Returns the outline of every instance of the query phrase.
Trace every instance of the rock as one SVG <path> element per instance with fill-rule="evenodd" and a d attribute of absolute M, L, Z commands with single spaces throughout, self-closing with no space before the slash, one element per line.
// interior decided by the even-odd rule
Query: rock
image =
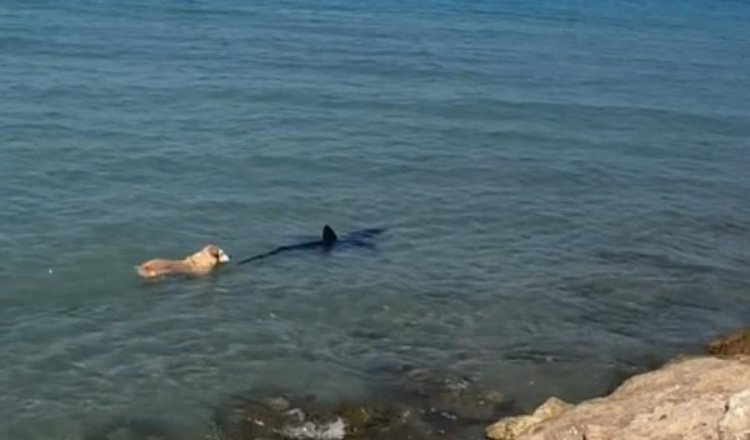
<path fill-rule="evenodd" d="M 367 405 L 352 403 L 344 403 L 338 405 L 334 412 L 339 415 L 346 423 L 346 436 L 355 438 L 359 436 L 371 436 L 375 433 L 383 434 L 392 431 L 399 431 L 404 427 L 410 425 L 412 421 L 412 414 L 410 410 L 404 408 L 400 409 L 380 404 L 371 404 Z"/>
<path fill-rule="evenodd" d="M 738 393 L 733 395 L 729 400 L 726 411 L 719 424 L 720 440 L 750 440 L 750 388 Z"/>
<path fill-rule="evenodd" d="M 283 396 L 263 396 L 245 397 L 235 396 L 216 410 L 214 417 L 214 430 L 220 434 L 220 438 L 228 440 L 294 440 L 298 439 L 325 440 L 355 439 L 359 440 L 414 439 L 427 439 L 430 433 L 410 409 L 401 406 L 372 403 L 343 402 L 336 404 L 327 404 L 310 397 L 300 399 Z"/>
<path fill-rule="evenodd" d="M 310 398 L 303 398 L 292 401 L 284 396 L 267 396 L 260 395 L 250 397 L 234 396 L 218 408 L 214 414 L 214 420 L 215 430 L 223 434 L 223 438 L 230 440 L 281 439 L 300 439 L 304 438 L 332 440 L 343 439 L 345 426 L 341 418 L 319 406 Z"/>
<path fill-rule="evenodd" d="M 527 416 L 518 416 L 506 418 L 489 426 L 486 430 L 485 434 L 488 439 L 493 440 L 513 440 L 533 426 L 537 425 L 541 420 L 534 417 L 534 416 L 529 415 Z"/>
<path fill-rule="evenodd" d="M 730 356 L 742 354 L 746 355 L 750 355 L 750 328 L 745 328 L 716 338 L 709 343 L 706 348 L 709 354 L 717 356 Z"/>
<path fill-rule="evenodd" d="M 468 377 L 448 372 L 441 372 L 423 369 L 415 369 L 406 376 L 400 389 L 396 393 L 415 407 L 420 409 L 428 418 L 441 419 L 445 422 L 459 421 L 466 422 L 479 422 L 486 423 L 496 418 L 498 414 L 513 414 L 515 407 L 514 402 L 498 391 L 484 389 L 476 385 L 473 380 Z"/>
<path fill-rule="evenodd" d="M 493 439 L 542 440 L 669 440 L 673 439 L 728 440 L 744 439 L 750 424 L 747 415 L 750 410 L 750 366 L 745 359 L 723 359 L 712 357 L 701 357 L 671 362 L 657 370 L 632 377 L 608 396 L 586 401 L 566 410 L 545 403 L 533 414 L 524 418 L 505 419 L 487 430 L 488 437 Z M 554 416 L 545 418 L 548 411 Z"/>
<path fill-rule="evenodd" d="M 543 421 L 559 415 L 570 409 L 572 405 L 554 397 L 552 397 L 543 404 L 531 415 L 510 417 L 500 421 L 488 427 L 486 431 L 486 437 L 492 440 L 509 440 L 517 437 L 526 431 L 531 427 L 538 424 Z"/>
<path fill-rule="evenodd" d="M 545 420 L 550 418 L 555 417 L 563 413 L 573 407 L 573 405 L 554 397 L 551 397 L 535 411 L 533 415 L 540 418 Z"/>

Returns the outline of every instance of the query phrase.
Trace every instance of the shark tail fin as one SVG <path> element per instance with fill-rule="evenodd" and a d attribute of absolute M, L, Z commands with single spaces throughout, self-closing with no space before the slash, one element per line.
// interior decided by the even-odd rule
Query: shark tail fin
<path fill-rule="evenodd" d="M 339 239 L 338 238 L 336 234 L 332 228 L 328 225 L 325 225 L 322 231 L 322 240 L 327 243 L 330 243 L 335 241 Z"/>

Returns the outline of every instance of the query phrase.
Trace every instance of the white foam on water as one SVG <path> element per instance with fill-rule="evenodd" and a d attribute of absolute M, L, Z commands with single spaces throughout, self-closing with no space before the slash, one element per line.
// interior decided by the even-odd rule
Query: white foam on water
<path fill-rule="evenodd" d="M 346 423 L 339 417 L 333 422 L 325 424 L 318 424 L 308 421 L 298 426 L 286 426 L 281 430 L 281 434 L 286 438 L 299 439 L 330 440 L 340 440 L 344 438 L 346 433 Z"/>

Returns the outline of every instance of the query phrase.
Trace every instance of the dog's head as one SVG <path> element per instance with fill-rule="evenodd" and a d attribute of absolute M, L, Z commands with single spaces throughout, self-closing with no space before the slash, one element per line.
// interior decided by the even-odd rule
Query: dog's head
<path fill-rule="evenodd" d="M 214 258 L 217 264 L 225 263 L 230 261 L 229 257 L 222 249 L 217 246 L 208 244 L 204 247 L 202 251 L 211 257 Z"/>

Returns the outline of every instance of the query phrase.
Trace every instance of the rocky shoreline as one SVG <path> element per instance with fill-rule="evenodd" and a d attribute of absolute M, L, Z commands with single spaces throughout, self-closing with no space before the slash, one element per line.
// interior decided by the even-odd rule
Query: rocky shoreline
<path fill-rule="evenodd" d="M 704 355 L 677 358 L 653 371 L 635 376 L 627 380 L 610 394 L 573 405 L 552 397 L 535 410 L 532 414 L 505 418 L 486 428 L 486 438 L 493 440 L 669 440 L 673 439 L 728 440 L 750 440 L 750 329 L 743 329 L 718 338 L 708 344 Z"/>
<path fill-rule="evenodd" d="M 230 396 L 214 408 L 210 427 L 203 437 L 207 440 L 428 440 L 437 439 L 478 440 L 484 435 L 491 440 L 548 440 L 683 439 L 750 440 L 750 329 L 734 332 L 710 342 L 702 354 L 674 359 L 654 370 L 630 377 L 605 396 L 571 404 L 552 396 L 531 414 L 522 415 L 512 399 L 495 390 L 485 390 L 471 379 L 451 372 L 417 369 L 403 371 L 401 381 L 394 389 L 382 390 L 381 396 L 361 401 L 320 401 L 314 396 L 291 395 L 280 389 L 254 389 Z M 84 440 L 180 440 L 184 439 L 157 421 L 149 420 L 112 420 L 84 434 Z"/>

